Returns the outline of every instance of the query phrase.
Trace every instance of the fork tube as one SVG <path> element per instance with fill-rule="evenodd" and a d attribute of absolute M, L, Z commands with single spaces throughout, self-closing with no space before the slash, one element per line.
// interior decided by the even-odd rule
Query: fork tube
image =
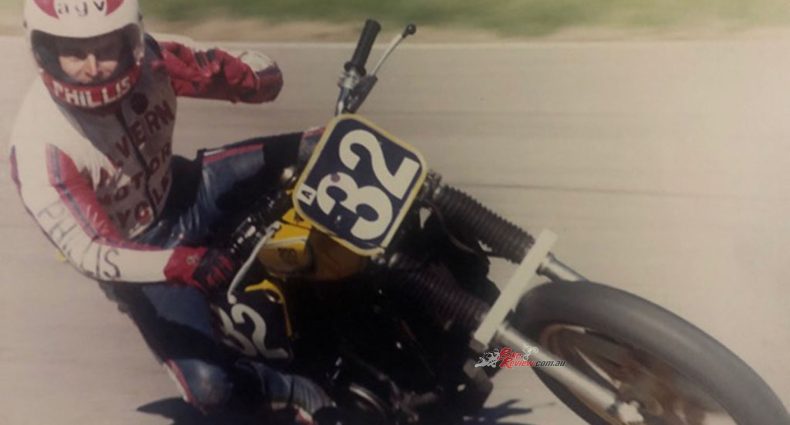
<path fill-rule="evenodd" d="M 588 281 L 585 277 L 575 271 L 557 259 L 553 254 L 549 253 L 537 272 L 539 274 L 547 277 L 554 282 L 564 281 L 569 282 L 573 282 Z"/>

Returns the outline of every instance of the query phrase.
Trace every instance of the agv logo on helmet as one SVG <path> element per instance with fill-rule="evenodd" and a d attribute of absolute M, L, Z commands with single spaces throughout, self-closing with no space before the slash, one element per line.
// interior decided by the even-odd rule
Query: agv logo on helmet
<path fill-rule="evenodd" d="M 66 17 L 85 17 L 95 13 L 109 15 L 120 7 L 124 0 L 34 0 L 38 7 L 45 13 L 55 18 Z"/>

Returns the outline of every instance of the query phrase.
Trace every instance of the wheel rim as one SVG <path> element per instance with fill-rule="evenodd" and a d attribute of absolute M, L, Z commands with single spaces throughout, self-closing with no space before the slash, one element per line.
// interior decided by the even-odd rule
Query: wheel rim
<path fill-rule="evenodd" d="M 642 422 L 622 422 L 575 393 L 576 397 L 597 415 L 609 423 L 615 425 L 735 425 L 736 423 L 719 404 L 696 384 L 682 375 L 667 363 L 646 352 L 629 347 L 595 331 L 576 326 L 558 325 L 547 326 L 541 331 L 538 342 L 547 350 L 563 359 L 589 377 L 618 395 L 619 400 L 635 405 L 644 419 Z"/>

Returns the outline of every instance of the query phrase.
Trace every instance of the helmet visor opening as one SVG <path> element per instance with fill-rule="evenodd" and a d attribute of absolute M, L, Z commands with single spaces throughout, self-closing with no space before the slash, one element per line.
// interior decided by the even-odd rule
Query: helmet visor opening
<path fill-rule="evenodd" d="M 77 38 L 56 36 L 39 31 L 34 31 L 31 35 L 32 46 L 34 55 L 40 67 L 55 78 L 69 84 L 87 86 L 100 85 L 117 78 L 130 70 L 137 62 L 137 53 L 140 49 L 141 37 L 139 27 L 135 25 L 129 25 L 121 29 L 102 35 L 85 38 Z"/>

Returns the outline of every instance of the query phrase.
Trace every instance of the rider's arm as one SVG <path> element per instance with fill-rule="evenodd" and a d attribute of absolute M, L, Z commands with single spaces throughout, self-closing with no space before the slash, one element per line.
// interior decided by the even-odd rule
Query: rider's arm
<path fill-rule="evenodd" d="M 172 249 L 160 249 L 130 242 L 121 235 L 99 202 L 87 176 L 80 173 L 73 160 L 56 146 L 44 145 L 34 147 L 26 146 L 20 151 L 12 150 L 11 157 L 12 175 L 27 210 L 48 238 L 74 267 L 83 274 L 95 279 L 106 281 L 145 283 L 168 281 L 180 281 L 188 283 L 204 249 L 183 247 Z"/>
<path fill-rule="evenodd" d="M 251 103 L 260 103 L 275 100 L 283 85 L 282 73 L 274 61 L 262 53 L 251 51 L 242 51 L 233 53 L 217 48 L 203 50 L 191 47 L 186 44 L 174 41 L 158 42 L 149 37 L 148 43 L 156 43 L 155 50 L 159 51 L 161 58 L 156 64 L 157 68 L 164 69 L 170 76 L 172 85 L 177 95 L 181 96 L 246 102 Z"/>

